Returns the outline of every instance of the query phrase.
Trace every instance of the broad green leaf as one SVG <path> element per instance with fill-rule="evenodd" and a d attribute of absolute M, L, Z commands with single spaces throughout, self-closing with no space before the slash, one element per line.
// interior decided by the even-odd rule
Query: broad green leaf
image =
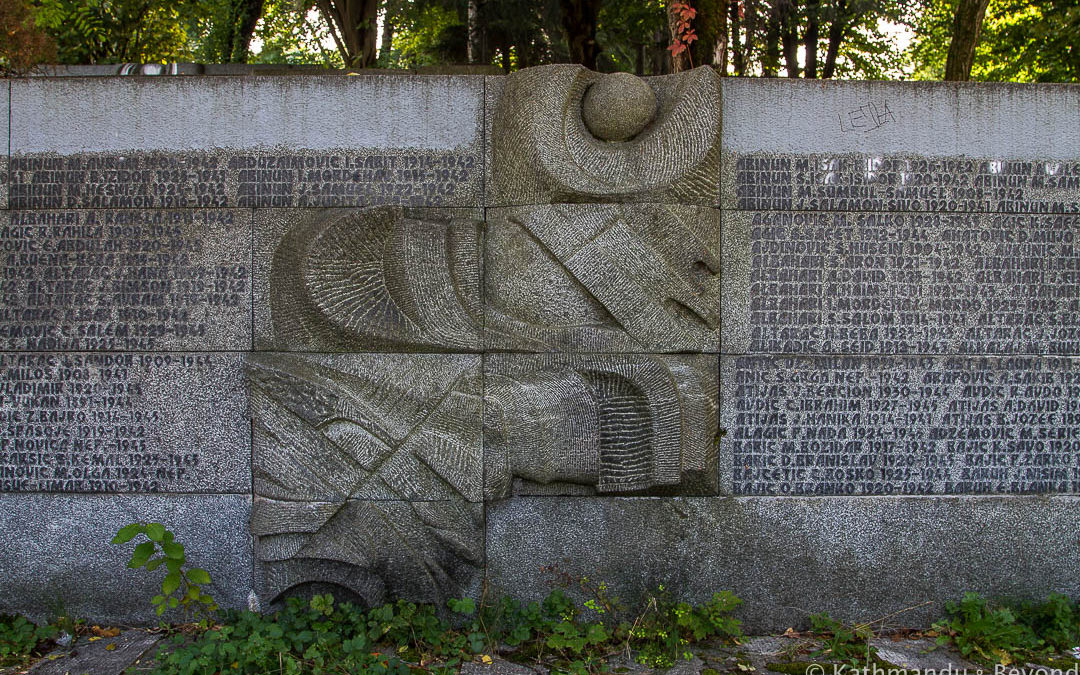
<path fill-rule="evenodd" d="M 181 577 L 179 572 L 169 572 L 166 576 L 162 583 L 162 593 L 167 596 L 175 592 L 180 585 L 181 581 Z"/>
<path fill-rule="evenodd" d="M 162 542 L 161 545 L 164 553 L 169 558 L 183 561 L 185 558 L 185 554 L 183 545 L 175 542 Z"/>
<path fill-rule="evenodd" d="M 156 550 L 155 543 L 148 541 L 141 543 L 135 547 L 131 559 L 128 563 L 128 567 L 133 568 L 142 567 L 150 558 Z"/>
<path fill-rule="evenodd" d="M 116 544 L 122 544 L 130 541 L 145 529 L 143 525 L 137 523 L 133 523 L 121 528 L 113 539 L 111 543 Z"/>
<path fill-rule="evenodd" d="M 166 529 L 161 523 L 151 523 L 146 526 L 146 533 L 149 539 L 156 542 L 160 542 L 163 540 Z"/>
<path fill-rule="evenodd" d="M 204 569 L 198 568 L 191 568 L 187 573 L 189 581 L 196 584 L 205 585 L 211 583 L 210 575 Z"/>
<path fill-rule="evenodd" d="M 158 557 L 151 560 L 147 562 L 146 567 L 147 571 L 153 571 L 157 569 L 161 564 L 165 562 L 166 558 L 162 557 Z"/>

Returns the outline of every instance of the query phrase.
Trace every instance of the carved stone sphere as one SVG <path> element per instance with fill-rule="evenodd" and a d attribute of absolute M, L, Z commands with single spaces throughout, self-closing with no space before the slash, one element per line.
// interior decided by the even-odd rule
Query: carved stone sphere
<path fill-rule="evenodd" d="M 586 90 L 582 106 L 582 115 L 584 123 L 593 136 L 602 140 L 617 142 L 627 141 L 640 133 L 656 117 L 657 101 L 655 93 L 642 79 L 631 74 L 618 72 L 605 75 Z"/>

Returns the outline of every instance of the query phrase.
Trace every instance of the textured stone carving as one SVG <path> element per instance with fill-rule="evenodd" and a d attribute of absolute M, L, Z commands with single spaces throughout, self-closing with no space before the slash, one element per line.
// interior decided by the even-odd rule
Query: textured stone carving
<path fill-rule="evenodd" d="M 481 384 L 480 357 L 464 355 L 298 355 L 250 354 L 247 369 L 252 402 L 255 500 L 252 522 L 263 599 L 270 602 L 285 594 L 330 584 L 368 603 L 399 596 L 436 601 L 467 592 L 478 577 L 483 555 L 483 500 L 519 494 L 711 494 L 716 492 L 717 359 L 708 356 L 656 357 L 641 355 L 491 355 Z"/>
<path fill-rule="evenodd" d="M 475 503 L 482 498 L 481 391 L 479 357 L 462 355 L 349 355 L 315 356 L 251 354 L 247 365 L 252 395 L 255 500 L 252 525 L 262 577 L 260 591 L 267 602 L 311 584 L 331 584 L 370 604 L 398 596 L 437 601 L 470 591 L 474 578 L 479 578 L 483 547 L 482 506 Z"/>
<path fill-rule="evenodd" d="M 388 207 L 351 211 L 318 211 L 301 221 L 284 236 L 273 255 L 270 274 L 270 296 L 274 347 L 286 349 L 340 351 L 380 350 L 415 351 L 478 351 L 481 347 L 482 312 L 480 305 L 481 223 L 456 217 L 453 211 L 431 209 L 417 210 Z"/>
<path fill-rule="evenodd" d="M 657 99 L 652 89 L 640 78 L 628 73 L 617 72 L 608 74 L 593 84 L 586 90 L 582 105 L 582 117 L 586 127 L 593 136 L 602 140 L 620 142 L 629 140 L 640 133 L 656 116 Z"/>
<path fill-rule="evenodd" d="M 611 205 L 544 205 L 488 211 L 485 290 L 487 344 L 491 347 L 533 350 L 628 351 L 719 351 L 720 299 L 719 213 L 713 209 L 663 204 Z"/>
<path fill-rule="evenodd" d="M 350 500 L 334 503 L 269 500 L 257 497 L 254 501 L 251 528 L 256 537 L 257 583 L 263 602 L 273 602 L 286 595 L 330 591 L 340 600 L 359 601 L 370 606 L 401 597 L 442 606 L 447 598 L 477 595 L 482 574 L 484 540 L 483 505 L 460 501 L 406 501 Z"/>
<path fill-rule="evenodd" d="M 716 205 L 720 171 L 720 79 L 711 68 L 700 68 L 676 75 L 641 79 L 655 95 L 655 120 L 649 112 L 649 97 L 621 76 L 617 79 L 573 65 L 554 65 L 521 70 L 507 77 L 495 109 L 491 135 L 491 195 L 487 202 L 492 206 L 561 202 L 604 201 L 636 202 L 657 201 Z M 596 105 L 624 99 L 624 105 Z"/>
<path fill-rule="evenodd" d="M 584 356 L 503 354 L 488 356 L 485 368 L 484 444 L 485 448 L 485 497 L 495 498 L 518 494 L 715 494 L 717 487 L 716 428 L 717 364 L 714 356 L 657 357 L 637 355 Z"/>
<path fill-rule="evenodd" d="M 275 246 L 267 281 L 273 348 L 314 351 L 462 351 L 499 350 L 615 352 L 601 355 L 507 354 L 480 356 L 434 354 L 251 355 L 247 369 L 252 395 L 255 500 L 252 519 L 260 593 L 269 602 L 291 593 L 330 589 L 370 604 L 397 596 L 433 601 L 476 592 L 484 558 L 484 501 L 520 494 L 579 495 L 692 495 L 717 493 L 717 356 L 648 356 L 648 352 L 719 351 L 720 278 L 719 215 L 715 208 L 719 158 L 719 86 L 711 69 L 645 81 L 629 75 L 601 76 L 572 65 L 531 70 L 509 77 L 494 122 L 494 193 L 498 204 L 483 224 L 448 210 L 387 208 L 306 213 Z"/>
<path fill-rule="evenodd" d="M 278 244 L 270 270 L 271 343 L 275 348 L 334 351 L 379 350 L 478 351 L 481 347 L 546 351 L 719 351 L 720 298 L 719 213 L 714 209 L 665 204 L 589 205 L 547 205 L 492 210 L 483 237 L 478 222 L 453 219 L 444 211 L 409 211 L 393 208 L 332 212 L 300 221 Z M 484 266 L 484 312 L 480 312 L 480 278 Z M 481 262 L 482 239 L 486 260 Z"/>
<path fill-rule="evenodd" d="M 396 355 L 386 354 L 315 356 L 252 354 L 247 361 L 254 429 L 254 487 L 257 495 L 276 499 L 339 502 L 349 499 L 412 500 L 460 499 L 481 501 L 482 459 L 480 428 L 481 387 L 478 355 Z"/>

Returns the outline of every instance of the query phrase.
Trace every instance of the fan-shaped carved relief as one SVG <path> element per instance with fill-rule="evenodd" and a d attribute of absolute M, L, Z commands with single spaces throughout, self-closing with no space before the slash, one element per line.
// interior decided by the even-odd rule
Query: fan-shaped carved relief
<path fill-rule="evenodd" d="M 459 217 L 458 212 L 434 209 L 416 210 L 393 207 L 358 210 L 318 210 L 303 218 L 286 233 L 274 252 L 270 274 L 270 298 L 273 340 L 277 348 L 324 351 L 394 350 L 401 351 L 480 351 L 481 345 L 480 287 L 482 254 L 481 222 Z"/>
<path fill-rule="evenodd" d="M 721 113 L 719 76 L 707 66 L 671 76 L 639 78 L 625 74 L 599 74 L 574 65 L 553 65 L 521 70 L 506 77 L 493 116 L 491 136 L 490 206 L 562 202 L 641 202 L 656 201 L 716 205 L 718 197 Z"/>

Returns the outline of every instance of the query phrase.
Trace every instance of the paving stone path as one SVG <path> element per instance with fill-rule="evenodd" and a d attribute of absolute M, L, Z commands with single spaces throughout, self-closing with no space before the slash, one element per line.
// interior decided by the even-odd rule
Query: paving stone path
<path fill-rule="evenodd" d="M 28 668 L 0 670 L 0 675 L 112 675 L 147 672 L 152 668 L 154 651 L 163 636 L 138 629 L 129 629 L 114 637 L 89 640 L 84 637 L 67 647 L 58 649 Z M 737 645 L 706 644 L 694 646 L 692 660 L 682 661 L 666 671 L 666 675 L 771 675 L 770 664 L 813 661 L 806 655 L 818 645 L 812 638 L 793 635 L 748 637 Z M 994 671 L 963 659 L 956 651 L 936 646 L 933 640 L 925 637 L 884 638 L 871 640 L 881 661 L 896 669 L 882 666 L 875 670 L 863 670 L 841 665 L 811 665 L 806 675 L 992 675 Z M 547 670 L 496 658 L 489 664 L 475 662 L 462 665 L 460 675 L 548 675 Z M 659 672 L 636 663 L 628 657 L 616 656 L 609 665 L 609 672 L 621 675 L 652 675 Z M 1076 670 L 1055 671 L 1029 664 L 1005 670 L 1006 675 L 1076 675 Z"/>

